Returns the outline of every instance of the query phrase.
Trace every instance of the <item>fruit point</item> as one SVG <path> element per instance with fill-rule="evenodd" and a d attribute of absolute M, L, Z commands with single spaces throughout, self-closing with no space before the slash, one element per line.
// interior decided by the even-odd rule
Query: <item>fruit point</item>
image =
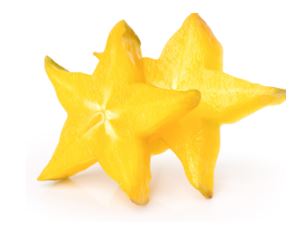
<path fill-rule="evenodd" d="M 149 202 L 149 184 L 151 179 L 150 160 L 152 154 L 160 153 L 169 148 L 177 155 L 191 184 L 207 198 L 213 197 L 215 168 L 220 146 L 220 128 L 222 124 L 236 122 L 264 107 L 282 103 L 286 98 L 286 90 L 253 83 L 233 76 L 223 72 L 223 55 L 222 46 L 206 23 L 197 13 L 188 16 L 179 30 L 170 38 L 158 59 L 142 57 L 139 38 L 124 20 L 117 23 L 109 34 L 105 51 L 93 54 L 100 60 L 92 75 L 79 72 L 70 72 L 56 63 L 50 57 L 45 57 L 45 69 L 60 102 L 68 115 L 62 131 L 59 142 L 51 159 L 37 180 L 60 180 L 74 175 L 98 162 L 107 175 L 113 179 L 128 196 L 130 200 L 139 205 L 143 205 Z"/>

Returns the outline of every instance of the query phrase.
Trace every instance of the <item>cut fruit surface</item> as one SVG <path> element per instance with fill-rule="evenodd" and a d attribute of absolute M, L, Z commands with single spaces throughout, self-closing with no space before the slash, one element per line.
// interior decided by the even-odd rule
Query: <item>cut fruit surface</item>
<path fill-rule="evenodd" d="M 257 84 L 223 73 L 223 48 L 204 20 L 196 13 L 188 16 L 181 27 L 169 40 L 158 59 L 142 58 L 139 39 L 125 21 L 121 21 L 115 25 L 109 35 L 104 51 L 100 53 L 95 53 L 99 61 L 93 73 L 70 72 L 58 64 L 49 57 L 45 57 L 45 69 L 60 102 L 67 114 L 67 119 L 62 130 L 59 142 L 51 159 L 38 178 L 38 180 L 58 180 L 70 177 L 96 163 L 102 167 L 107 175 L 113 179 L 135 204 L 143 205 L 149 201 L 150 163 L 150 156 L 161 152 L 169 148 L 177 155 L 191 184 L 207 198 L 213 197 L 215 168 L 220 146 L 220 125 L 238 121 L 264 107 L 282 103 L 286 98 L 286 90 Z"/>
<path fill-rule="evenodd" d="M 88 167 L 97 161 L 108 175 L 114 179 L 127 194 L 132 201 L 138 204 L 146 204 L 149 198 L 150 164 L 150 152 L 146 142 L 150 136 L 162 127 L 181 117 L 198 105 L 200 98 L 199 91 L 191 90 L 186 92 L 161 89 L 143 84 L 144 74 L 140 49 L 140 41 L 132 30 L 125 22 L 121 21 L 114 27 L 109 36 L 105 50 L 102 56 L 102 61 L 97 66 L 92 75 L 75 72 L 70 72 L 63 68 L 48 57 L 44 60 L 46 71 L 56 91 L 58 98 L 68 115 L 57 147 L 52 158 L 39 177 L 38 180 L 56 180 L 68 177 Z"/>
<path fill-rule="evenodd" d="M 149 142 L 153 153 L 157 153 L 168 147 L 174 151 L 181 161 L 183 165 L 187 176 L 193 186 L 199 190 L 208 198 L 212 196 L 213 192 L 213 183 L 214 171 L 219 149 L 219 128 L 221 124 L 235 122 L 266 106 L 282 103 L 286 97 L 286 93 L 284 89 L 264 86 L 246 81 L 227 74 L 223 73 L 222 68 L 222 49 L 220 44 L 204 21 L 196 14 L 192 14 L 185 21 L 182 26 L 172 37 L 166 45 L 159 59 L 143 58 L 146 82 L 155 86 L 168 89 L 184 90 L 195 89 L 199 90 L 202 95 L 199 105 L 191 112 L 179 121 L 168 126 L 150 138 Z"/>

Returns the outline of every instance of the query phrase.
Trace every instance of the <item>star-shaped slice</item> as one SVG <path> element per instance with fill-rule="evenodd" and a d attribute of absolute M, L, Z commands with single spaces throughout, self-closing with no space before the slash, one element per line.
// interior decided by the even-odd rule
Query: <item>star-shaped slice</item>
<path fill-rule="evenodd" d="M 265 106 L 269 105 L 278 104 L 284 101 L 286 97 L 286 93 L 283 89 L 268 87 L 253 83 L 228 75 L 222 71 L 222 48 L 218 41 L 205 22 L 196 14 L 191 14 L 185 21 L 182 26 L 167 43 L 159 59 L 144 58 L 145 74 L 146 82 L 161 88 L 182 90 L 197 89 L 201 92 L 202 98 L 198 106 L 192 111 L 179 121 L 163 129 L 150 140 L 151 145 L 154 149 L 154 152 L 158 152 L 165 148 L 165 144 L 173 150 L 181 161 L 184 167 L 186 174 L 192 185 L 200 191 L 206 198 L 211 198 L 213 193 L 214 171 L 219 150 L 220 136 L 219 132 L 221 124 L 235 122 Z"/>
<path fill-rule="evenodd" d="M 150 167 L 150 152 L 146 143 L 150 136 L 163 126 L 181 117 L 197 105 L 200 99 L 200 94 L 197 90 L 183 91 L 178 91 L 162 89 L 143 83 L 144 77 L 143 66 L 140 49 L 140 41 L 132 30 L 125 22 L 121 21 L 111 31 L 101 60 L 92 75 L 85 74 L 78 72 L 70 72 L 60 66 L 48 57 L 44 60 L 46 71 L 55 89 L 57 95 L 68 116 L 61 134 L 60 140 L 52 158 L 39 177 L 38 180 L 56 180 L 68 177 L 90 166 L 97 160 L 107 174 L 115 180 L 128 195 L 132 201 L 138 204 L 144 204 L 148 201 L 149 195 Z"/>

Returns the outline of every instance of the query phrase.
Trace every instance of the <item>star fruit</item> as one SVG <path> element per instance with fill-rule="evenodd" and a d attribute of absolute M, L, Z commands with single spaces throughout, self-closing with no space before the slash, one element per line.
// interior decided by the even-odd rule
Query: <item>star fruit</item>
<path fill-rule="evenodd" d="M 108 175 L 113 178 L 128 195 L 131 200 L 138 204 L 144 204 L 148 202 L 149 196 L 150 166 L 150 151 L 147 145 L 148 138 L 159 129 L 166 124 L 181 117 L 198 104 L 201 95 L 197 90 L 181 91 L 162 89 L 144 83 L 144 73 L 139 40 L 133 31 L 125 22 L 121 21 L 111 31 L 101 60 L 92 75 L 76 72 L 70 72 L 57 64 L 49 57 L 45 57 L 45 69 L 54 87 L 59 100 L 68 115 L 61 134 L 59 142 L 51 159 L 39 177 L 38 180 L 57 180 L 69 177 L 85 169 L 97 161 Z"/>
<path fill-rule="evenodd" d="M 200 91 L 202 95 L 201 101 L 198 106 L 180 120 L 163 129 L 150 139 L 150 145 L 155 153 L 161 152 L 166 148 L 171 148 L 181 161 L 190 183 L 206 197 L 211 198 L 213 194 L 214 176 L 215 165 L 218 155 L 220 143 L 220 125 L 235 122 L 268 105 L 280 104 L 285 100 L 286 96 L 285 90 L 277 88 L 264 86 L 246 81 L 232 76 L 222 71 L 222 48 L 220 44 L 205 22 L 200 18 L 198 14 L 191 14 L 184 22 L 182 26 L 170 39 L 164 48 L 158 60 L 148 58 L 144 58 L 145 76 L 146 82 L 160 88 L 181 90 L 196 89 Z"/>

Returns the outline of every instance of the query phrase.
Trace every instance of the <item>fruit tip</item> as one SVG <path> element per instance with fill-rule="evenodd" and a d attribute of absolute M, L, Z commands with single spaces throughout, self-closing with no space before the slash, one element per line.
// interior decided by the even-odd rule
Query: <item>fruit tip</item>
<path fill-rule="evenodd" d="M 127 22 L 125 20 L 121 20 L 117 22 L 113 29 L 113 30 L 116 29 L 114 30 L 119 30 L 124 29 L 122 30 L 127 30 L 131 29 Z"/>
<path fill-rule="evenodd" d="M 205 190 L 201 188 L 198 188 L 198 189 L 203 196 L 207 199 L 212 199 L 213 197 L 213 191 L 209 190 Z"/>
<path fill-rule="evenodd" d="M 38 181 L 43 181 L 47 179 L 45 178 L 43 173 L 42 173 L 35 179 Z"/>
<path fill-rule="evenodd" d="M 47 63 L 52 61 L 53 60 L 49 57 L 51 56 L 46 55 L 44 58 L 44 62 Z"/>
<path fill-rule="evenodd" d="M 286 98 L 286 89 L 282 89 L 280 87 L 277 91 L 277 95 L 278 93 L 281 97 L 282 96 Z"/>
<path fill-rule="evenodd" d="M 122 24 L 123 26 L 128 27 L 128 26 L 127 22 L 123 19 L 119 21 L 118 24 Z"/>
<path fill-rule="evenodd" d="M 191 12 L 187 18 L 193 18 L 191 19 L 198 17 L 199 18 L 200 17 L 198 13 L 196 12 L 192 12 L 192 14 Z"/>
<path fill-rule="evenodd" d="M 47 68 L 53 66 L 57 66 L 57 64 L 50 56 L 46 55 L 44 59 L 45 68 Z"/>
<path fill-rule="evenodd" d="M 213 193 L 211 192 L 206 193 L 202 194 L 206 197 L 204 198 L 211 199 L 213 198 Z"/>
<path fill-rule="evenodd" d="M 149 198 L 142 200 L 137 200 L 130 198 L 130 199 L 135 205 L 139 206 L 143 206 L 147 204 L 148 204 L 149 200 Z"/>
<path fill-rule="evenodd" d="M 129 199 L 136 205 L 141 206 L 146 205 L 149 201 L 149 188 L 146 188 L 144 187 L 140 189 L 139 188 L 135 188 L 135 190 L 133 189 L 129 191 L 124 189 L 124 190 L 127 194 Z"/>
<path fill-rule="evenodd" d="M 286 99 L 286 89 L 276 88 L 275 87 L 274 93 L 273 95 L 276 103 L 279 104 L 283 103 Z"/>
<path fill-rule="evenodd" d="M 213 187 L 211 186 L 207 186 L 203 185 L 199 182 L 197 182 L 191 181 L 191 182 L 194 187 L 195 188 L 207 199 L 211 199 L 213 196 Z"/>
<path fill-rule="evenodd" d="M 100 60 L 101 60 L 102 54 L 101 52 L 93 52 L 93 55 Z"/>
<path fill-rule="evenodd" d="M 48 176 L 50 176 L 48 171 L 47 168 L 45 168 L 36 179 L 36 180 L 41 181 L 45 181 L 53 179 L 50 177 Z"/>
<path fill-rule="evenodd" d="M 190 23 L 188 24 L 193 23 L 194 23 L 194 22 L 202 20 L 202 19 L 198 13 L 196 12 L 192 12 L 194 13 L 189 14 L 185 20 L 185 23 Z"/>
<path fill-rule="evenodd" d="M 111 31 L 109 35 L 109 37 L 107 41 L 110 40 L 111 37 L 115 37 L 126 38 L 126 41 L 129 42 L 128 39 L 128 38 L 135 39 L 138 44 L 140 45 L 141 43 L 138 37 L 135 33 L 134 31 L 128 24 L 125 20 L 120 20 L 119 22 L 115 24 L 115 25 Z"/>

